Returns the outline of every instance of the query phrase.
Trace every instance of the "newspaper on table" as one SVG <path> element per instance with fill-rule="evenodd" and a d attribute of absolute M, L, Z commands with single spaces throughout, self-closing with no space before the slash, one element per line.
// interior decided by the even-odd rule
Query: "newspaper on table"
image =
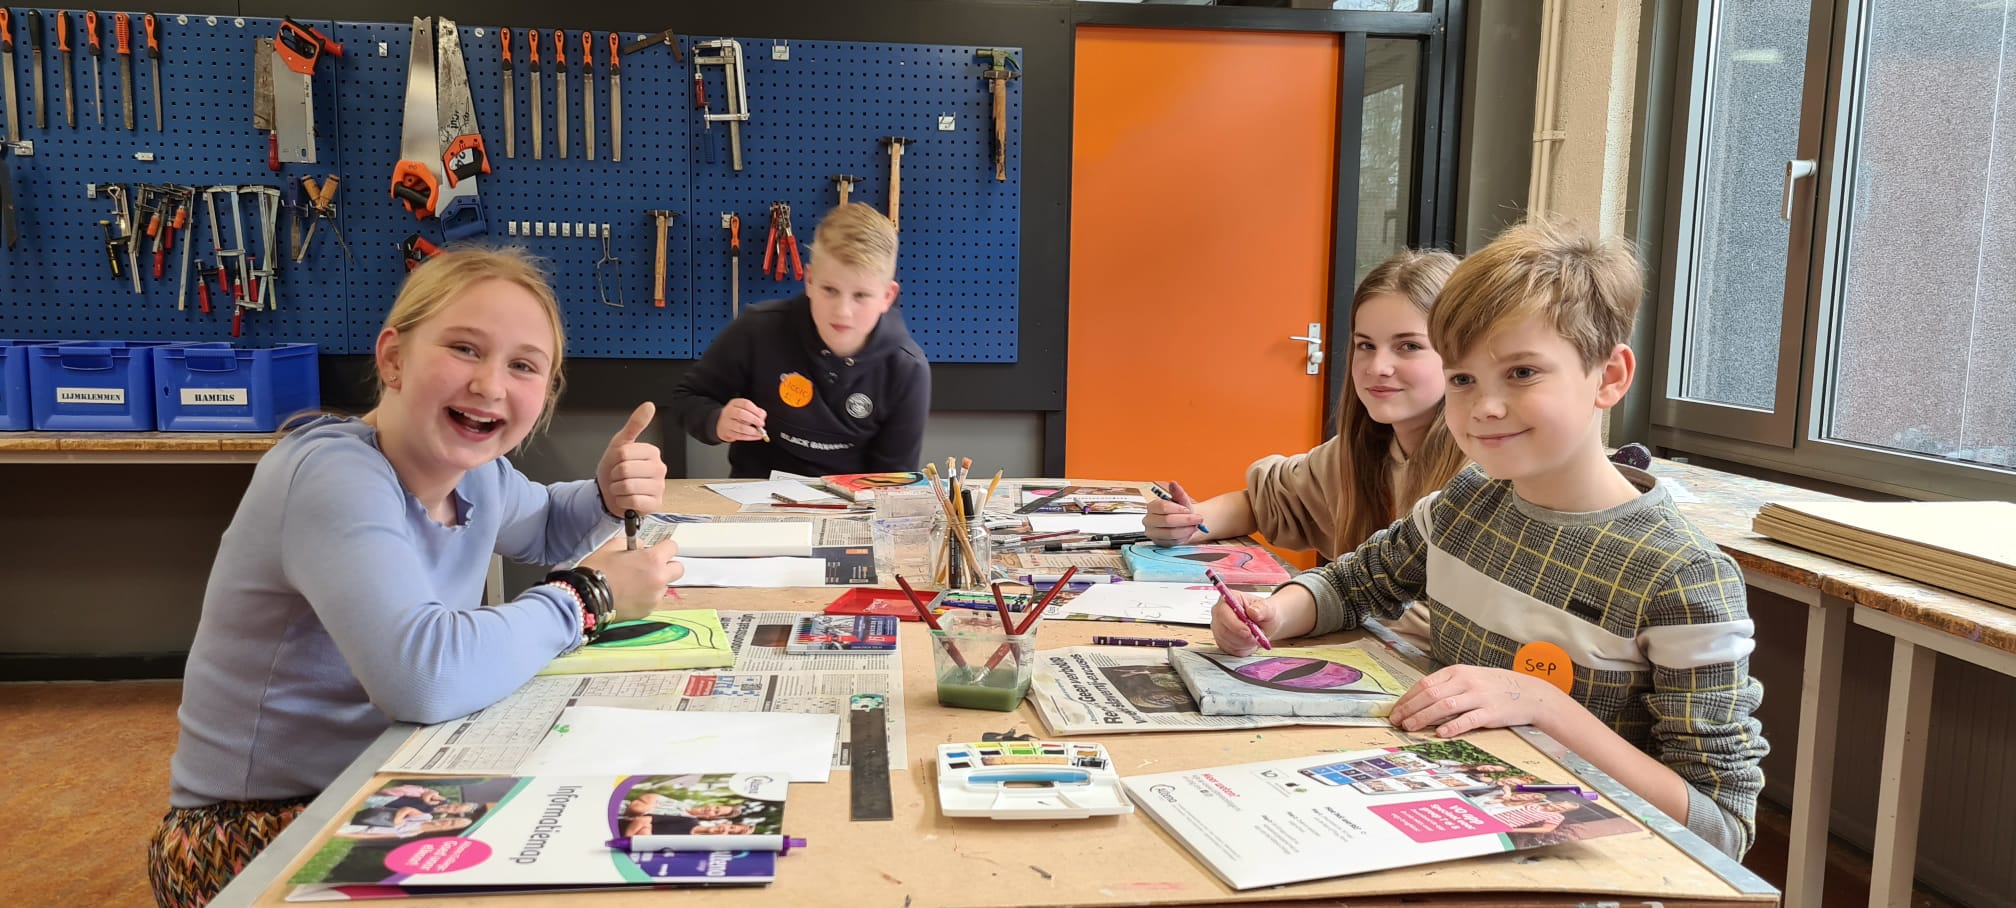
<path fill-rule="evenodd" d="M 842 717 L 832 767 L 846 770 L 853 762 L 848 717 L 850 698 L 856 694 L 883 694 L 887 699 L 889 761 L 893 766 L 908 763 L 900 662 L 879 654 L 790 655 L 783 650 L 796 612 L 720 612 L 736 661 L 730 669 L 620 673 L 535 677 L 502 701 L 468 716 L 419 729 L 382 768 L 382 772 L 437 775 L 512 774 L 545 737 L 562 711 L 569 706 L 597 706 L 635 709 L 744 712 L 829 713 Z"/>
<path fill-rule="evenodd" d="M 1060 736 L 1158 731 L 1243 729 L 1297 725 L 1379 727 L 1391 724 L 1383 717 L 1206 716 L 1199 712 L 1198 705 L 1163 649 L 1099 647 L 1094 646 L 1039 650 L 1033 682 L 1028 695 L 1051 733 Z M 1410 686 L 1422 676 L 1405 658 L 1370 640 L 1365 648 L 1379 665 L 1404 685 Z"/>

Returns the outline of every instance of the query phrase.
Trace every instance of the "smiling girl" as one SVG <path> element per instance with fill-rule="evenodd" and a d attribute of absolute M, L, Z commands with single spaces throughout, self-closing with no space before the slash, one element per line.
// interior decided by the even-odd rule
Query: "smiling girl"
<path fill-rule="evenodd" d="M 636 442 L 655 410 L 642 404 L 607 446 L 593 479 L 541 486 L 516 471 L 504 457 L 547 421 L 561 382 L 563 339 L 554 291 L 521 250 L 471 250 L 441 253 L 410 274 L 375 343 L 380 402 L 361 419 L 321 416 L 296 429 L 262 458 L 218 551 L 185 672 L 180 741 L 171 767 L 171 808 L 149 842 L 150 881 L 161 906 L 203 905 L 392 722 L 434 723 L 483 709 L 518 688 L 540 668 L 610 623 L 647 615 L 681 571 L 671 543 L 624 552 L 621 538 L 588 555 L 596 539 L 616 536 L 624 510 L 658 510 L 666 471 L 656 446 Z M 526 562 L 557 564 L 587 554 L 577 569 L 556 573 L 507 604 L 480 607 L 491 554 Z"/>

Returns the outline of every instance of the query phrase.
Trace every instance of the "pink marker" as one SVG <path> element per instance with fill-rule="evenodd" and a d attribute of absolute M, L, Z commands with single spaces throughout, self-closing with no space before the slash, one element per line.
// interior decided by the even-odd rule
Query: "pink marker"
<path fill-rule="evenodd" d="M 1215 571 L 1207 568 L 1205 572 L 1207 578 L 1219 594 L 1224 598 L 1235 615 L 1244 623 L 1263 649 L 1272 650 L 1271 643 L 1255 622 L 1239 603 L 1232 593 Z"/>

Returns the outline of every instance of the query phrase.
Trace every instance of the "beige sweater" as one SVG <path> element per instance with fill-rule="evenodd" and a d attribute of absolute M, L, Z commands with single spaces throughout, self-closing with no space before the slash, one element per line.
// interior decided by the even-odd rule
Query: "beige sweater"
<path fill-rule="evenodd" d="M 1333 559 L 1342 551 L 1351 551 L 1365 540 L 1335 540 L 1336 508 L 1342 494 L 1338 485 L 1342 460 L 1351 454 L 1337 435 L 1306 452 L 1294 455 L 1271 455 L 1253 463 L 1246 472 L 1246 491 L 1258 532 L 1272 545 L 1292 549 L 1313 549 L 1325 560 Z M 1404 486 L 1408 460 L 1395 440 L 1389 449 L 1390 488 L 1397 490 Z M 1399 507 L 1390 506 L 1397 520 Z"/>

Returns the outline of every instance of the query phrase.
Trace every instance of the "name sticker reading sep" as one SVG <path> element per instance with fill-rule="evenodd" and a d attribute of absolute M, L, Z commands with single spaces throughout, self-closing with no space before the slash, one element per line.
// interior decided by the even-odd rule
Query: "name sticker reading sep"
<path fill-rule="evenodd" d="M 1533 641 L 1524 645 L 1515 653 L 1513 668 L 1516 672 L 1536 677 L 1546 681 L 1566 693 L 1572 694 L 1574 664 L 1562 647 L 1547 641 Z"/>

